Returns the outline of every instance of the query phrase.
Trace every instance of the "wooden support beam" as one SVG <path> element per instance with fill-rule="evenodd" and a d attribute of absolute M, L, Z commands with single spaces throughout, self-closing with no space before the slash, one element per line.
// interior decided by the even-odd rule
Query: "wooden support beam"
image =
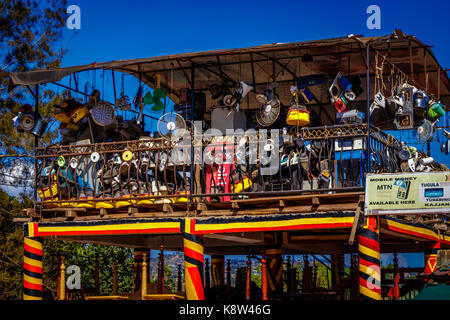
<path fill-rule="evenodd" d="M 139 211 L 140 210 L 136 207 L 128 207 L 128 215 L 131 216 L 132 216 L 138 213 Z"/>
<path fill-rule="evenodd" d="M 32 208 L 26 208 L 28 209 L 23 209 L 23 210 L 26 214 L 28 216 L 31 218 L 35 217 L 39 217 L 39 213 L 38 215 L 37 212 Z"/>
<path fill-rule="evenodd" d="M 108 214 L 106 209 L 104 208 L 100 208 L 100 210 L 99 214 L 101 218 L 105 218 L 108 217 Z"/>
<path fill-rule="evenodd" d="M 71 220 L 77 217 L 77 212 L 74 210 L 73 210 L 70 209 L 65 211 L 65 215 L 66 219 Z"/>
<path fill-rule="evenodd" d="M 164 213 L 167 213 L 172 214 L 174 211 L 172 205 L 168 204 L 163 204 L 163 208 L 162 209 Z"/>
<path fill-rule="evenodd" d="M 205 234 L 204 236 L 205 238 L 221 240 L 228 241 L 243 243 L 249 244 L 253 244 L 264 243 L 264 237 L 263 233 L 250 232 L 246 233 L 240 233 L 218 234 Z"/>
<path fill-rule="evenodd" d="M 13 222 L 18 223 L 27 223 L 32 221 L 32 219 L 30 218 L 13 218 Z"/>
<path fill-rule="evenodd" d="M 208 208 L 205 203 L 197 203 L 196 206 L 196 210 L 198 214 L 200 214 L 204 211 L 207 211 L 208 209 Z"/>
<path fill-rule="evenodd" d="M 353 246 L 355 238 L 358 225 L 360 217 L 361 212 L 364 210 L 364 203 L 365 199 L 363 195 L 361 195 L 359 201 L 357 208 L 355 212 L 355 216 L 352 227 L 349 239 L 348 238 L 348 243 Z"/>

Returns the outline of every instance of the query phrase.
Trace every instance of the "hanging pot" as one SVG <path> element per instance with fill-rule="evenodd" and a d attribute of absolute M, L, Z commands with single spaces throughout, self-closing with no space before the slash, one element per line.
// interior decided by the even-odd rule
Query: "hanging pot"
<path fill-rule="evenodd" d="M 302 106 L 294 106 L 290 108 L 289 109 L 286 121 L 287 124 L 290 125 L 301 127 L 308 126 L 310 123 L 310 112 L 306 110 L 306 108 Z"/>
<path fill-rule="evenodd" d="M 34 135 L 38 137 L 41 137 L 47 128 L 48 122 L 40 118 L 38 118 L 34 127 L 31 132 Z"/>
<path fill-rule="evenodd" d="M 426 108 L 427 102 L 427 100 L 421 92 L 417 92 L 419 93 L 414 94 L 413 103 L 413 107 L 418 108 Z"/>
<path fill-rule="evenodd" d="M 445 114 L 444 106 L 442 105 L 440 101 L 438 102 L 433 102 L 430 107 L 428 111 L 429 120 L 432 122 L 436 121 L 438 119 Z"/>
<path fill-rule="evenodd" d="M 398 152 L 398 156 L 401 160 L 406 161 L 410 158 L 410 152 L 408 150 L 404 149 L 403 149 Z"/>

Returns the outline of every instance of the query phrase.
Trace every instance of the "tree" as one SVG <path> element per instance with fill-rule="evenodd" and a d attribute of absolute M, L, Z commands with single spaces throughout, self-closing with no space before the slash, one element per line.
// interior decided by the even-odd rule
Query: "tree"
<path fill-rule="evenodd" d="M 13 222 L 14 218 L 24 217 L 23 209 L 31 205 L 31 201 L 25 198 L 22 202 L 17 197 L 13 197 L 4 192 L 0 188 L 0 300 L 14 300 L 21 299 L 22 295 L 23 250 L 23 230 L 21 225 Z"/>
<path fill-rule="evenodd" d="M 0 186 L 33 186 L 33 160 L 29 158 L 10 157 L 10 155 L 32 155 L 35 147 L 34 136 L 28 133 L 19 133 L 15 130 L 12 119 L 19 114 L 20 107 L 27 103 L 34 106 L 35 88 L 11 87 L 7 73 L 59 67 L 65 52 L 60 42 L 66 19 L 66 0 L 2 0 L 0 4 L 0 137 Z M 117 260 L 118 268 L 119 291 L 132 292 L 133 284 L 132 268 L 133 264 L 132 250 L 123 248 L 99 246 L 44 238 L 43 275 L 43 299 L 56 299 L 59 258 L 64 255 L 67 265 L 76 264 L 82 269 L 82 283 L 85 287 L 94 285 L 93 272 L 95 256 L 101 261 L 100 276 L 100 291 L 105 294 L 112 293 L 112 265 Z M 26 195 L 19 198 L 10 196 L 0 189 L 0 299 L 22 299 L 23 235 L 22 226 L 13 222 L 14 217 L 24 217 L 22 209 L 33 205 Z M 55 106 L 59 105 L 65 92 L 58 95 L 42 86 L 39 91 L 39 112 L 41 117 L 50 123 L 49 128 L 43 137 L 39 139 L 38 146 L 56 143 L 59 138 L 52 124 L 50 114 Z"/>
<path fill-rule="evenodd" d="M 43 1 L 29 0 L 2 0 L 0 4 L 0 133 L 1 140 L 0 154 L 30 154 L 34 149 L 34 137 L 28 133 L 18 133 L 14 128 L 12 119 L 19 114 L 20 107 L 26 103 L 32 103 L 34 99 L 28 89 L 22 87 L 18 87 L 10 91 L 8 73 L 59 67 L 64 53 L 59 41 L 62 37 L 62 32 L 66 16 L 66 0 L 47 0 Z M 31 167 L 29 158 L 19 158 L 1 157 L 0 162 L 0 183 L 7 186 L 14 185 L 21 186 L 29 184 L 29 180 L 34 173 L 25 169 Z M 50 90 L 41 90 L 39 110 L 42 117 L 48 121 L 51 110 L 60 99 Z M 49 130 L 40 140 L 41 145 L 55 142 L 57 136 L 54 130 Z M 16 169 L 16 174 L 7 176 L 12 167 Z M 22 179 L 15 179 L 18 175 Z"/>

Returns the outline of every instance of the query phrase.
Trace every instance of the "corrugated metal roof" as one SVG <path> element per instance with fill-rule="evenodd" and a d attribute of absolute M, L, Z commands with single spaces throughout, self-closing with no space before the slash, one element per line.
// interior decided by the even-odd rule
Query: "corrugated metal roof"
<path fill-rule="evenodd" d="M 375 73 L 375 50 L 384 55 L 388 55 L 394 64 L 418 84 L 435 95 L 439 93 L 444 103 L 448 105 L 450 101 L 450 84 L 446 73 L 442 71 L 438 82 L 438 70 L 442 69 L 433 54 L 431 49 L 413 36 L 406 36 L 397 29 L 394 34 L 376 37 L 357 38 L 349 36 L 337 38 L 290 43 L 275 43 L 243 48 L 225 49 L 169 55 L 145 58 L 115 61 L 70 67 L 10 74 L 13 85 L 26 85 L 39 84 L 57 81 L 73 73 L 93 69 L 111 69 L 140 77 L 144 83 L 153 88 L 156 84 L 156 74 L 161 75 L 161 86 L 173 101 L 177 103 L 180 89 L 191 88 L 192 82 L 191 75 L 192 67 L 195 67 L 195 90 L 208 90 L 212 84 L 225 84 L 230 86 L 240 81 L 245 81 L 260 89 L 275 80 L 285 86 L 279 89 L 287 91 L 297 76 L 316 74 L 324 74 L 332 79 L 338 71 L 343 71 L 346 76 L 366 74 L 365 52 L 364 45 L 370 42 L 371 54 L 370 62 L 371 74 Z M 314 93 L 318 101 L 328 104 L 327 91 L 322 88 Z M 301 61 L 305 55 L 312 57 L 312 62 Z M 285 99 L 290 99 L 288 91 Z M 427 58 L 426 67 L 424 57 Z M 428 82 L 424 83 L 427 76 Z M 281 93 L 282 103 L 284 98 Z"/>

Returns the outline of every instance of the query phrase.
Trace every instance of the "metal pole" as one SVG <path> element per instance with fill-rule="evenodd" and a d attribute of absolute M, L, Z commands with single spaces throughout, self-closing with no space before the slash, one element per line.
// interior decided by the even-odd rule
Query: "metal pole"
<path fill-rule="evenodd" d="M 34 206 L 34 210 L 36 210 L 37 194 L 37 158 L 35 158 L 34 161 L 34 188 L 33 192 Z M 34 119 L 35 123 L 37 122 L 39 113 L 39 86 L 37 83 L 35 86 L 35 106 Z M 35 135 L 34 142 L 34 152 L 35 156 L 37 156 L 36 149 L 37 151 L 38 143 L 38 137 L 39 136 Z"/>
<path fill-rule="evenodd" d="M 192 206 L 193 200 L 192 194 L 194 191 L 194 174 L 195 170 L 194 155 L 194 126 L 195 94 L 195 73 L 194 64 L 192 64 L 191 69 L 191 115 L 192 119 L 191 134 L 191 147 L 190 180 L 190 203 Z"/>
<path fill-rule="evenodd" d="M 370 60 L 369 62 L 370 56 L 370 52 L 369 43 L 367 43 L 366 46 L 366 63 L 367 61 L 366 68 L 366 99 L 367 107 L 366 111 L 367 121 L 367 161 L 366 165 L 367 169 L 367 172 L 371 172 L 371 164 L 370 159 L 371 155 L 370 150 Z"/>

